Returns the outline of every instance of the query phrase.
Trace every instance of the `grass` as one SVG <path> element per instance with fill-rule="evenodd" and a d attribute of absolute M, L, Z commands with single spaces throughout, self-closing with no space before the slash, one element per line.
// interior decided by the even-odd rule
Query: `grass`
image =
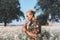
<path fill-rule="evenodd" d="M 24 32 L 23 33 L 20 26 L 11 26 L 3 27 L 5 26 L 0 26 L 0 40 L 27 40 L 28 37 L 27 36 Z M 42 30 L 42 34 L 45 36 L 41 37 L 44 39 L 42 40 L 59 40 L 60 38 L 59 39 L 60 35 L 60 27 L 44 27 L 43 25 Z"/>

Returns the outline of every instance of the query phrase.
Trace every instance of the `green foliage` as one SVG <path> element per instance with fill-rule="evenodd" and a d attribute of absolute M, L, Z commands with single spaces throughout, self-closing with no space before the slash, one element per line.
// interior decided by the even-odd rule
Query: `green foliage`
<path fill-rule="evenodd" d="M 23 18 L 24 16 L 24 15 L 22 11 L 20 9 L 20 5 L 18 0 L 0 0 L 0 23 L 4 22 L 6 27 L 6 23 L 9 23 L 13 21 L 11 20 L 16 20 L 14 19 L 19 20 L 21 15 Z"/>
<path fill-rule="evenodd" d="M 38 10 L 36 11 L 42 10 L 44 14 L 51 14 L 52 18 L 50 19 L 56 19 L 56 15 L 59 20 L 60 18 L 60 0 L 37 0 L 37 5 L 34 7 Z"/>
<path fill-rule="evenodd" d="M 37 16 L 37 19 L 40 25 L 45 25 L 49 23 L 47 23 L 48 17 L 50 15 L 46 14 L 41 14 Z"/>

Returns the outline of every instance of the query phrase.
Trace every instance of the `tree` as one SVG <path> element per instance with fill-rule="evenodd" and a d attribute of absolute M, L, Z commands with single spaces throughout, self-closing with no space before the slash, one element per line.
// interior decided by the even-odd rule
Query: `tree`
<path fill-rule="evenodd" d="M 51 14 L 51 18 L 52 20 L 55 19 L 56 21 L 56 16 L 59 20 L 60 18 L 60 0 L 37 0 L 37 5 L 35 7 L 37 10 L 38 11 L 41 9 L 42 10 L 44 14 Z M 47 15 L 47 17 L 48 17 L 48 16 Z"/>
<path fill-rule="evenodd" d="M 46 14 L 41 14 L 37 16 L 37 19 L 40 25 L 47 25 L 48 23 L 47 24 L 48 16 L 50 15 Z"/>
<path fill-rule="evenodd" d="M 19 20 L 21 16 L 24 17 L 24 15 L 22 11 L 20 9 L 20 5 L 18 0 L 0 0 L 0 23 L 4 22 L 4 26 L 8 25 L 7 24 L 7 23 L 11 23 L 13 19 L 14 20 L 16 20 L 14 19 Z"/>

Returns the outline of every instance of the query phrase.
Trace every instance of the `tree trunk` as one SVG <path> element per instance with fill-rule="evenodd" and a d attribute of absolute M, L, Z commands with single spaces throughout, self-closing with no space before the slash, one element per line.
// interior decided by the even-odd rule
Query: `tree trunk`
<path fill-rule="evenodd" d="M 7 25 L 7 23 L 5 21 L 4 24 L 5 28 Z"/>

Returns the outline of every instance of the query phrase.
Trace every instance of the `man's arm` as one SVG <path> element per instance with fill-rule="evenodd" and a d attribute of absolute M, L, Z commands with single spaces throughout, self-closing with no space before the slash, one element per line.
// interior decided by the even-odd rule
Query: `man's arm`
<path fill-rule="evenodd" d="M 31 32 L 27 30 L 27 26 L 25 25 L 22 26 L 22 31 L 23 31 L 28 35 L 33 38 L 36 38 L 36 34 Z"/>
<path fill-rule="evenodd" d="M 27 26 L 24 24 L 22 27 L 22 31 L 24 31 L 24 33 L 27 29 Z"/>
<path fill-rule="evenodd" d="M 27 18 L 24 22 L 24 23 L 22 27 L 22 31 L 26 31 L 27 29 L 27 22 L 28 24 Z"/>
<path fill-rule="evenodd" d="M 38 36 L 36 34 L 29 31 L 24 31 L 28 34 L 27 35 L 33 38 L 36 38 Z"/>

